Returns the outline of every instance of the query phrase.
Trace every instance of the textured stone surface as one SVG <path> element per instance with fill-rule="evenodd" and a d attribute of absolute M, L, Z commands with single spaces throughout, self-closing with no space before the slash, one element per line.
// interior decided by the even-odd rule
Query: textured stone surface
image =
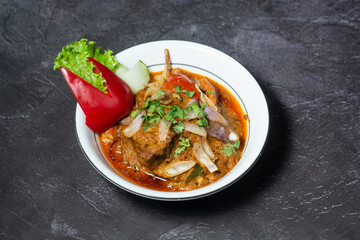
<path fill-rule="evenodd" d="M 360 173 L 360 107 L 360 2 L 355 0 L 343 1 L 263 1 L 168 1 L 104 1 L 100 3 L 80 1 L 6 1 L 0 1 L 0 172 L 0 239 L 229 239 L 360 239 Z M 52 62 L 63 45 L 83 37 L 94 40 L 99 44 L 116 52 L 141 43 L 162 39 L 180 39 L 202 43 L 216 48 L 232 56 L 246 67 L 259 82 L 267 98 L 270 110 L 271 127 L 268 145 L 258 163 L 245 177 L 229 188 L 213 196 L 198 200 L 178 203 L 159 202 L 138 197 L 121 190 L 105 180 L 87 161 L 78 144 L 74 129 L 75 101 L 59 71 L 52 71 Z"/>

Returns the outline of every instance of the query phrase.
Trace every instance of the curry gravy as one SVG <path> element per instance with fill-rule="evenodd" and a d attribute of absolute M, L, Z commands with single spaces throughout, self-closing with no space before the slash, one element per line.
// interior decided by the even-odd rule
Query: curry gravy
<path fill-rule="evenodd" d="M 157 166 L 143 166 L 134 159 L 128 156 L 125 162 L 120 154 L 114 154 L 116 148 L 115 144 L 109 144 L 101 140 L 102 133 L 99 137 L 99 143 L 105 157 L 113 167 L 121 176 L 138 185 L 151 189 L 163 191 L 181 191 L 190 190 L 202 187 L 212 183 L 218 180 L 231 170 L 237 163 L 240 159 L 246 143 L 247 135 L 247 129 L 248 119 L 236 98 L 222 85 L 202 75 L 181 69 L 182 73 L 188 76 L 191 80 L 206 79 L 216 88 L 218 96 L 218 101 L 217 105 L 221 111 L 224 118 L 228 120 L 230 126 L 239 134 L 240 142 L 240 146 L 237 152 L 230 157 L 225 156 L 221 151 L 223 147 L 224 143 L 212 137 L 208 136 L 208 141 L 211 148 L 218 159 L 215 162 L 219 169 L 219 171 L 212 173 L 204 171 L 201 176 L 201 181 L 195 179 L 188 182 L 184 180 L 191 173 L 184 173 L 175 177 L 167 179 L 156 176 L 150 168 Z M 129 143 L 125 136 L 119 140 L 119 132 L 124 130 L 124 126 L 119 124 L 106 131 L 106 134 L 111 135 L 116 142 L 124 147 Z M 182 136 L 187 137 L 191 142 L 196 141 L 198 137 L 195 134 L 183 132 Z M 185 159 L 193 157 L 190 149 L 180 156 Z M 155 76 L 162 74 L 162 72 L 152 72 L 150 82 L 153 82 Z M 127 148 L 133 148 L 129 144 Z M 163 159 L 160 161 L 166 161 L 169 159 Z M 141 91 L 136 95 L 142 94 Z"/>

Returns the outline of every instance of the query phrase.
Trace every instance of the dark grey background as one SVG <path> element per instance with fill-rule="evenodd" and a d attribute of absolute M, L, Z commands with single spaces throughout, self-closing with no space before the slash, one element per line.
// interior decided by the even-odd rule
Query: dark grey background
<path fill-rule="evenodd" d="M 20 1 L 2 0 L 0 4 L 0 196 L 0 239 L 360 239 L 359 155 L 360 143 L 359 108 L 360 76 L 360 1 L 266 1 L 262 0 L 242 1 L 112 1 L 91 2 L 81 1 Z M 137 197 L 118 188 L 105 180 L 89 163 L 81 151 L 74 129 L 75 101 L 60 72 L 51 70 L 53 60 L 64 45 L 84 37 L 96 41 L 99 45 L 117 52 L 140 43 L 164 39 L 176 39 L 192 41 L 212 46 L 230 55 L 246 67 L 258 81 L 266 96 L 270 111 L 270 133 L 266 149 L 256 165 L 245 177 L 229 188 L 211 197 L 187 202 L 161 202 Z"/>

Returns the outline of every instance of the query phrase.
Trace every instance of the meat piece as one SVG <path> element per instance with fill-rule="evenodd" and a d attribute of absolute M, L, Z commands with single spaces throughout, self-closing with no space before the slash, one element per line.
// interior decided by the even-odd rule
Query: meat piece
<path fill-rule="evenodd" d="M 154 86 L 158 88 L 161 88 L 163 86 L 164 82 L 165 79 L 170 75 L 171 67 L 170 57 L 168 49 L 164 49 L 165 57 L 165 68 L 162 74 L 154 77 Z"/>
<path fill-rule="evenodd" d="M 148 178 L 152 176 L 152 172 L 145 166 L 139 162 L 140 158 L 134 146 L 134 142 L 131 139 L 125 138 L 119 139 L 112 145 L 110 152 L 110 156 L 114 159 L 121 159 L 119 166 L 121 165 L 122 170 L 127 176 L 132 175 L 132 177 L 139 180 Z"/>
<path fill-rule="evenodd" d="M 160 141 L 158 131 L 158 126 L 154 127 L 150 127 L 145 132 L 142 128 L 131 138 L 134 142 L 134 146 L 139 156 L 139 161 L 143 164 L 147 166 L 151 166 L 153 160 L 157 158 L 161 159 L 161 156 L 169 154 L 170 148 L 169 150 L 169 145 L 171 141 L 175 134 L 173 131 L 169 131 L 167 136 L 164 141 Z"/>
<path fill-rule="evenodd" d="M 110 128 L 104 132 L 100 134 L 100 139 L 104 145 L 108 145 L 113 143 L 117 136 L 117 126 L 113 126 L 115 127 Z"/>
<path fill-rule="evenodd" d="M 139 156 L 136 150 L 135 149 L 133 141 L 130 139 L 124 138 L 118 140 L 112 145 L 111 152 L 111 156 L 117 159 L 122 159 L 121 164 L 126 166 L 131 169 L 136 169 L 148 174 L 152 174 L 150 170 L 139 162 Z"/>
<path fill-rule="evenodd" d="M 175 74 L 183 74 L 180 68 L 176 68 L 172 69 L 172 72 L 170 73 Z"/>
<path fill-rule="evenodd" d="M 165 79 L 170 75 L 171 65 L 169 51 L 168 49 L 164 49 L 165 57 L 165 68 L 162 74 L 163 79 Z M 161 88 L 162 85 L 159 85 L 161 86 L 157 86 Z"/>

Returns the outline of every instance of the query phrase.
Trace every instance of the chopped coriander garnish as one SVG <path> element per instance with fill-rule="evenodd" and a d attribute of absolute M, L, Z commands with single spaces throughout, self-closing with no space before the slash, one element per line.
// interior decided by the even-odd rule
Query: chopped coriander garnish
<path fill-rule="evenodd" d="M 157 107 L 159 107 L 160 103 L 160 101 L 158 100 L 154 100 L 156 101 L 152 101 L 149 105 L 148 112 L 152 113 L 156 111 Z"/>
<path fill-rule="evenodd" d="M 185 147 L 190 147 L 191 145 L 189 139 L 183 137 L 179 137 L 180 140 L 179 145 Z"/>
<path fill-rule="evenodd" d="M 165 119 L 166 121 L 165 116 L 164 108 L 161 106 L 160 106 L 155 109 L 156 113 L 158 113 L 162 119 L 163 117 L 164 121 Z"/>
<path fill-rule="evenodd" d="M 193 111 L 196 116 L 200 118 L 197 122 L 198 126 L 201 127 L 205 127 L 209 128 L 209 124 L 206 118 L 205 119 L 206 114 L 203 110 L 203 109 L 205 105 L 200 105 L 203 107 L 201 108 L 195 103 L 191 103 L 193 104 L 190 104 L 186 111 L 187 112 Z"/>
<path fill-rule="evenodd" d="M 197 123 L 199 127 L 205 127 L 210 128 L 209 124 L 206 118 L 202 118 L 198 120 L 197 119 Z"/>
<path fill-rule="evenodd" d="M 208 95 L 213 94 L 215 97 L 215 95 L 214 91 L 209 92 L 207 93 Z"/>
<path fill-rule="evenodd" d="M 135 110 L 131 112 L 129 116 L 133 118 L 135 118 L 138 114 L 139 109 L 137 110 Z"/>
<path fill-rule="evenodd" d="M 177 148 L 174 152 L 174 158 L 175 158 L 184 151 L 185 151 L 185 148 L 181 147 Z"/>
<path fill-rule="evenodd" d="M 186 180 L 186 182 L 187 182 L 193 179 L 198 177 L 203 172 L 203 168 L 198 164 L 196 164 L 193 170 L 189 175 Z"/>
<path fill-rule="evenodd" d="M 159 115 L 151 114 L 153 115 L 148 116 L 147 120 L 148 120 L 149 123 L 151 123 L 155 122 L 157 124 L 161 118 Z"/>
<path fill-rule="evenodd" d="M 173 123 L 177 123 L 176 118 L 179 118 L 184 119 L 188 118 L 188 116 L 185 111 L 185 110 L 180 107 L 176 105 L 172 105 L 167 113 L 166 118 L 168 120 Z"/>
<path fill-rule="evenodd" d="M 182 98 L 181 93 L 185 93 L 187 97 L 188 97 L 190 98 L 194 96 L 195 92 L 196 91 L 181 90 L 181 87 L 180 86 L 176 86 L 175 88 L 175 92 L 179 94 L 179 102 L 182 102 L 183 99 Z"/>
<path fill-rule="evenodd" d="M 142 126 L 144 132 L 145 131 L 151 126 L 150 122 L 146 121 L 145 120 Z"/>
<path fill-rule="evenodd" d="M 168 106 L 160 104 L 162 103 L 158 100 L 150 101 L 150 98 L 148 98 L 141 108 L 138 109 L 131 112 L 130 117 L 134 118 L 138 115 L 140 111 L 145 111 L 145 115 L 142 118 L 144 119 L 143 126 L 144 131 L 150 127 L 158 124 L 162 118 L 168 127 L 168 121 L 173 124 L 177 124 L 173 128 L 176 133 L 182 133 L 184 130 L 184 125 L 181 121 L 186 119 L 189 117 L 188 112 L 193 111 L 196 116 L 200 118 L 197 121 L 197 125 L 200 127 L 208 127 L 209 129 L 209 124 L 206 118 L 205 119 L 206 114 L 203 110 L 205 104 L 200 107 L 195 103 L 190 104 L 190 106 L 186 109 L 181 108 L 180 106 L 174 105 Z M 184 89 L 191 95 L 194 93 Z M 165 114 L 165 108 L 169 109 Z"/>
<path fill-rule="evenodd" d="M 163 90 L 159 90 L 155 96 L 155 98 L 157 98 L 164 94 L 164 91 Z"/>
<path fill-rule="evenodd" d="M 141 111 L 145 110 L 146 114 L 142 117 L 144 120 L 143 125 L 143 129 L 144 131 L 148 129 L 151 126 L 157 125 L 160 119 L 163 118 L 165 121 L 165 114 L 164 110 L 163 105 L 160 105 L 160 100 L 150 101 L 149 97 L 142 107 L 138 109 L 131 112 L 130 117 L 131 117 L 135 118 L 138 114 Z"/>
<path fill-rule="evenodd" d="M 233 154 L 231 153 L 236 153 L 235 147 L 237 149 L 238 149 L 240 145 L 240 141 L 239 140 L 237 141 L 233 144 L 230 144 L 228 141 L 228 144 L 224 145 L 224 147 L 222 151 L 225 154 L 229 157 Z"/>
<path fill-rule="evenodd" d="M 174 126 L 173 129 L 177 134 L 182 133 L 184 131 L 185 127 L 184 123 L 180 122 L 178 123 L 176 123 L 178 124 Z"/>
<path fill-rule="evenodd" d="M 195 92 L 195 91 L 182 90 L 181 92 L 185 93 L 187 96 L 188 97 L 190 98 L 194 96 Z"/>
<path fill-rule="evenodd" d="M 159 121 L 162 118 L 158 115 L 154 114 L 149 114 L 151 115 L 145 115 L 142 117 L 144 120 L 143 124 L 142 126 L 144 131 L 146 131 L 149 127 L 157 125 Z"/>
<path fill-rule="evenodd" d="M 180 145 L 174 152 L 174 156 L 175 158 L 180 154 L 186 150 L 186 148 L 191 146 L 189 139 L 181 137 L 179 137 L 179 145 Z"/>
<path fill-rule="evenodd" d="M 140 108 L 131 112 L 129 116 L 133 118 L 134 118 L 138 115 L 139 111 L 140 111 L 144 110 L 148 108 L 150 103 L 150 99 L 149 97 L 145 103 L 144 103 L 143 107 Z"/>
<path fill-rule="evenodd" d="M 179 102 L 182 102 L 183 98 L 182 100 L 181 93 L 181 87 L 180 86 L 176 86 L 175 88 L 175 92 L 179 94 Z"/>

